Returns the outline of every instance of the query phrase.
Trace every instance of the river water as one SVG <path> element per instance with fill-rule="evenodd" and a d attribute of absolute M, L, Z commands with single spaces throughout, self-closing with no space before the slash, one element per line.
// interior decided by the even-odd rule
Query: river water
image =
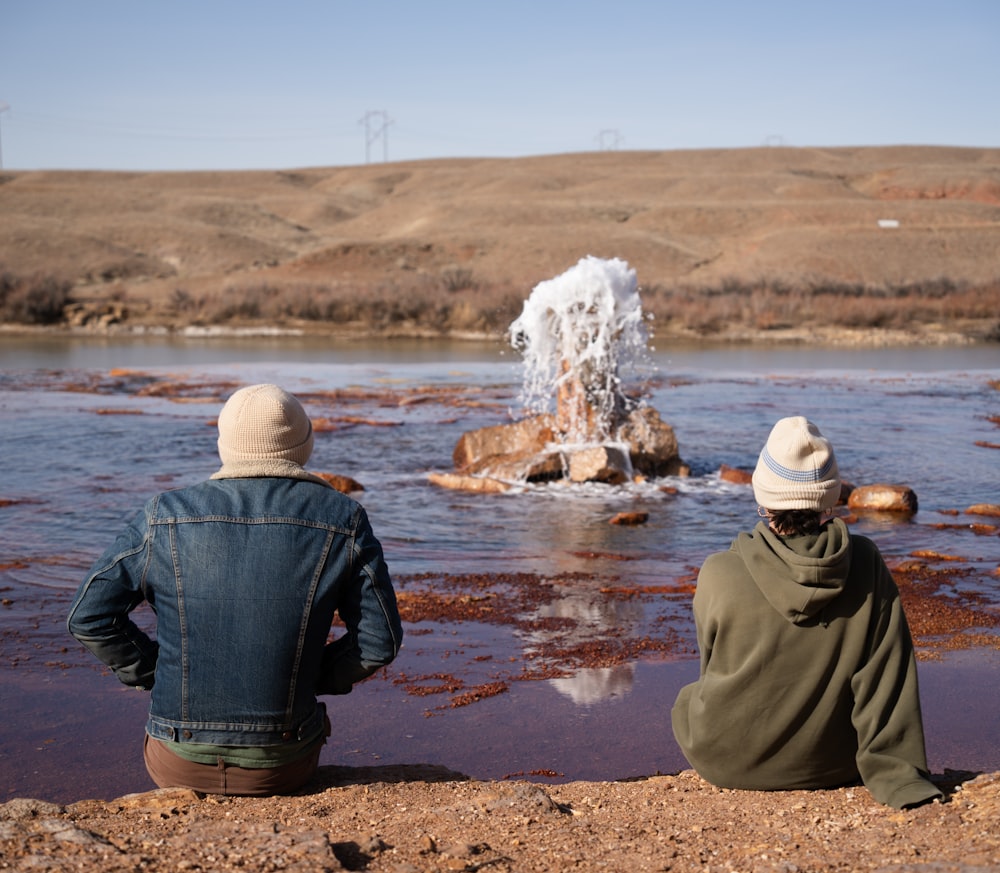
<path fill-rule="evenodd" d="M 853 349 L 672 348 L 655 350 L 643 381 L 648 400 L 674 428 L 691 476 L 620 486 L 537 486 L 495 496 L 449 491 L 428 484 L 428 472 L 451 470 L 451 452 L 463 431 L 507 421 L 518 412 L 521 371 L 518 356 L 498 344 L 421 342 L 361 343 L 280 338 L 103 340 L 4 336 L 0 349 L 0 401 L 3 446 L 0 500 L 0 693 L 7 727 L 0 739 L 0 769 L 4 794 L 62 800 L 114 796 L 151 787 L 142 765 L 140 741 L 147 699 L 101 671 L 64 631 L 65 608 L 88 566 L 147 495 L 204 479 L 216 469 L 214 418 L 226 395 L 241 384 L 272 380 L 301 395 L 319 428 L 310 469 L 351 476 L 365 487 L 355 495 L 367 508 L 404 602 L 450 605 L 407 623 L 404 649 L 391 669 L 328 705 L 335 729 L 321 762 L 348 765 L 427 764 L 481 778 L 615 779 L 685 768 L 669 729 L 669 709 L 678 688 L 698 674 L 689 593 L 700 561 L 757 521 L 751 489 L 719 479 L 721 465 L 750 469 L 774 420 L 794 413 L 811 417 L 834 443 L 843 478 L 855 484 L 903 483 L 916 490 L 921 508 L 910 520 L 859 517 L 851 528 L 873 538 L 891 563 L 929 555 L 952 571 L 941 602 L 972 599 L 987 616 L 1000 609 L 1000 536 L 963 511 L 973 504 L 1000 502 L 1000 347 Z M 920 677 L 931 769 L 1000 770 L 1000 705 L 995 691 L 1000 667 L 995 629 L 969 628 L 975 643 L 942 649 L 921 637 Z M 649 513 L 640 526 L 610 525 L 611 516 L 627 509 Z M 455 606 L 486 601 L 497 606 L 496 613 L 459 614 Z"/>

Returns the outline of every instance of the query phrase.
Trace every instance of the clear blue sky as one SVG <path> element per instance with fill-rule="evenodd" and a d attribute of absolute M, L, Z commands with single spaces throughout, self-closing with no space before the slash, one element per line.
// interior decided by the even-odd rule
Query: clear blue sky
<path fill-rule="evenodd" d="M 195 169 L 291 168 L 444 157 L 521 156 L 614 148 L 633 150 L 730 148 L 776 143 L 798 146 L 917 144 L 1000 147 L 1000 0 L 796 0 L 792 2 L 738 2 L 731 0 L 257 0 L 0 0 L 0 120 L 0 158 L 5 169 Z"/>

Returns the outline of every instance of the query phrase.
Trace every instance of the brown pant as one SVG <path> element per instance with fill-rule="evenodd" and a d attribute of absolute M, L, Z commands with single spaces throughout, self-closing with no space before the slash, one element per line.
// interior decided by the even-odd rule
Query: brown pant
<path fill-rule="evenodd" d="M 207 764 L 190 761 L 175 754 L 164 744 L 146 734 L 144 742 L 144 758 L 148 774 L 160 788 L 182 787 L 205 793 L 235 796 L 267 796 L 293 793 L 307 783 L 316 772 L 321 749 L 326 738 L 319 739 L 312 750 L 298 760 L 274 768 L 245 768 L 226 763 L 220 759 L 217 764 Z"/>

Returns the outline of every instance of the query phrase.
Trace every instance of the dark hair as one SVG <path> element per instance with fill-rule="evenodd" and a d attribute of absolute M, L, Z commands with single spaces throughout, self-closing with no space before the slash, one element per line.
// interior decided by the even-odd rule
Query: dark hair
<path fill-rule="evenodd" d="M 768 510 L 769 525 L 780 535 L 801 535 L 819 533 L 823 523 L 823 518 L 821 512 L 805 509 L 792 509 L 788 510 Z"/>

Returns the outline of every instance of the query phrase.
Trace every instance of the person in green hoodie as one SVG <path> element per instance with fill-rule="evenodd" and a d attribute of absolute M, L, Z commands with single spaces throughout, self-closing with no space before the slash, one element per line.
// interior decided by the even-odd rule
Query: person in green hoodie
<path fill-rule="evenodd" d="M 928 775 L 913 644 L 896 585 L 876 545 L 867 538 L 849 532 L 843 520 L 830 514 L 840 497 L 841 483 L 833 447 L 813 423 L 798 415 L 775 423 L 751 478 L 761 520 L 751 532 L 740 533 L 727 551 L 709 555 L 700 570 L 693 605 L 700 655 L 700 678 L 680 690 L 672 710 L 672 731 L 687 760 L 703 778 L 719 787 L 758 790 L 828 788 L 862 781 L 876 800 L 896 808 L 909 808 L 942 796 Z"/>

